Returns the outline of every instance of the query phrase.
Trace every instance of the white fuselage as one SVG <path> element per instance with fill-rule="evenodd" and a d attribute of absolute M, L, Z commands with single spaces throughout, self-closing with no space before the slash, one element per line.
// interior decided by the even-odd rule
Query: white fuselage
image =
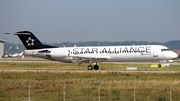
<path fill-rule="evenodd" d="M 166 47 L 161 45 L 138 45 L 134 46 L 106 46 L 88 47 L 74 47 L 56 48 L 39 49 L 33 50 L 26 50 L 25 53 L 27 55 L 31 55 L 43 58 L 50 59 L 63 62 L 73 62 L 78 63 L 78 61 L 85 62 L 90 60 L 93 62 L 114 62 L 129 61 L 148 60 L 169 60 L 177 57 L 177 55 L 175 52 L 171 51 Z"/>

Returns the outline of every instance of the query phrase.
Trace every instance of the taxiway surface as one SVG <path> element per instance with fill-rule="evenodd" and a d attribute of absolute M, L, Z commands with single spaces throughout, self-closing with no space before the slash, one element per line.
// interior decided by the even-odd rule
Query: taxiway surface
<path fill-rule="evenodd" d="M 38 69 L 38 68 L 36 69 L 32 68 L 32 69 L 30 68 L 26 69 L 10 68 L 12 69 L 8 68 L 7 69 L 5 68 L 0 68 L 0 72 L 40 72 L 57 73 L 63 73 L 67 72 L 74 73 L 109 73 L 113 72 L 120 73 L 134 73 L 132 72 L 137 73 L 179 73 L 179 71 L 171 70 L 69 70 L 53 69 L 49 68 L 43 69 L 42 68 Z M 27 59 L 15 58 L 17 59 L 11 58 L 13 59 L 9 58 L 11 59 L 0 59 L 0 62 L 47 62 L 60 63 L 55 61 L 50 61 L 42 59 L 34 58 L 36 59 L 32 58 L 33 59 L 29 58 Z M 112 62 L 115 64 L 157 64 L 157 62 Z M 180 63 L 178 60 L 178 62 L 166 63 L 163 64 L 178 65 L 180 66 Z"/>

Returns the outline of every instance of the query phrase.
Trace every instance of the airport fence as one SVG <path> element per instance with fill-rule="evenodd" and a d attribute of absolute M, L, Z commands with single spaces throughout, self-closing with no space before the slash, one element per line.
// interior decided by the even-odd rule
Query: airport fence
<path fill-rule="evenodd" d="M 137 82 L 133 82 L 133 80 L 128 82 L 123 80 L 117 81 L 112 80 L 111 82 L 102 81 L 94 80 L 81 80 L 59 81 L 52 81 L 48 80 L 48 81 L 44 80 L 46 81 L 34 82 L 30 81 L 24 82 L 19 81 L 9 82 L 0 82 L 0 101 L 4 101 L 4 99 L 9 100 L 22 100 L 41 101 L 39 100 L 54 101 L 180 101 L 180 90 L 179 86 L 164 85 L 165 82 L 159 82 L 160 84 L 159 86 L 151 84 L 149 86 L 150 81 L 144 82 L 139 81 L 139 83 Z"/>

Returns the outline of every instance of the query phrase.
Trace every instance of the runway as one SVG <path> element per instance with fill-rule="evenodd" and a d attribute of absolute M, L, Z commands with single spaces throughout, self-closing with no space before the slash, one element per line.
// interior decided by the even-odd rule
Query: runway
<path fill-rule="evenodd" d="M 177 70 L 89 70 L 73 69 L 63 69 L 53 68 L 55 69 L 49 68 L 0 68 L 0 73 L 5 72 L 32 72 L 36 73 L 40 72 L 51 73 L 179 73 L 179 71 Z M 50 61 L 42 59 L 36 58 L 27 58 L 23 59 L 19 58 L 2 58 L 1 57 L 0 62 L 18 62 L 16 63 L 23 62 L 28 62 L 26 63 L 30 62 L 34 63 L 38 62 L 47 63 L 47 62 L 50 63 L 60 63 L 56 61 Z M 110 63 L 117 64 L 121 64 L 119 65 L 124 64 L 156 64 L 158 63 L 153 61 L 147 62 L 147 61 L 145 62 L 112 62 Z M 174 65 L 179 65 L 180 67 L 180 61 L 178 60 L 176 61 L 171 63 L 167 63 L 167 64 Z M 107 61 L 106 63 L 108 63 Z"/>
<path fill-rule="evenodd" d="M 175 71 L 161 70 L 156 71 L 158 70 L 66 70 L 50 69 L 0 69 L 0 72 L 31 72 L 38 73 L 42 72 L 47 73 L 179 73 L 179 71 Z"/>

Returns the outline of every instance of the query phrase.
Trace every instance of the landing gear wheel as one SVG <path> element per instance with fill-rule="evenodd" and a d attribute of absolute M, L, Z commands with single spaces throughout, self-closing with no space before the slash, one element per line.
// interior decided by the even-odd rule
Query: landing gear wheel
<path fill-rule="evenodd" d="M 94 70 L 98 70 L 99 68 L 99 66 L 98 65 L 94 65 Z"/>
<path fill-rule="evenodd" d="M 158 64 L 158 68 L 161 68 L 161 64 Z"/>
<path fill-rule="evenodd" d="M 91 65 L 90 65 L 86 68 L 89 70 L 93 70 L 93 66 Z"/>

